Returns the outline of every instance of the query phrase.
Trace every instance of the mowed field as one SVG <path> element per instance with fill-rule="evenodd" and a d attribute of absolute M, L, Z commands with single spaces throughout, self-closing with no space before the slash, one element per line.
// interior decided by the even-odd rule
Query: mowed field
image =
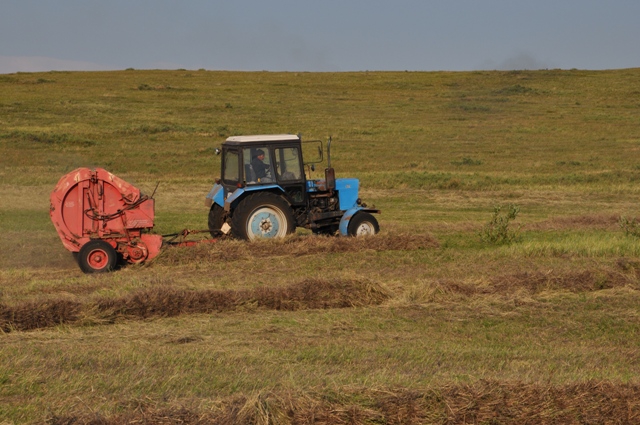
<path fill-rule="evenodd" d="M 101 424 L 139 423 L 374 424 L 640 424 L 640 145 L 640 69 L 601 71 L 277 73 L 268 72 L 144 71 L 131 69 L 117 72 L 55 72 L 0 75 L 0 423 Z M 362 200 L 382 210 L 379 235 L 363 239 L 318 237 L 303 229 L 285 240 L 250 243 L 231 240 L 189 248 L 168 248 L 151 263 L 99 275 L 83 275 L 62 244 L 49 218 L 49 195 L 60 177 L 78 167 L 103 167 L 150 194 L 156 188 L 156 232 L 162 234 L 208 226 L 204 198 L 221 171 L 215 148 L 229 135 L 301 132 L 303 139 L 333 139 L 331 160 L 338 177 L 359 177 Z"/>

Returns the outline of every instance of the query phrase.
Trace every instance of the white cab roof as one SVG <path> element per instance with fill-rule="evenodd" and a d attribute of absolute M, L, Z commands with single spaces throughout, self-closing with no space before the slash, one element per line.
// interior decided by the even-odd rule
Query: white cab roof
<path fill-rule="evenodd" d="M 250 142 L 267 141 L 265 142 L 274 141 L 296 141 L 300 139 L 297 135 L 285 134 L 277 134 L 275 135 L 255 135 L 237 136 L 233 136 L 226 139 L 227 141 L 234 142 Z"/>

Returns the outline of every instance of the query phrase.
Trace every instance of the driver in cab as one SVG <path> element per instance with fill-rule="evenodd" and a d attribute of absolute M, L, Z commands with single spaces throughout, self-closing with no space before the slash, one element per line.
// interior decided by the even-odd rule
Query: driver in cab
<path fill-rule="evenodd" d="M 251 162 L 251 165 L 254 172 L 258 181 L 260 181 L 266 177 L 268 173 L 269 169 L 269 165 L 264 163 L 265 154 L 262 149 L 257 149 Z"/>

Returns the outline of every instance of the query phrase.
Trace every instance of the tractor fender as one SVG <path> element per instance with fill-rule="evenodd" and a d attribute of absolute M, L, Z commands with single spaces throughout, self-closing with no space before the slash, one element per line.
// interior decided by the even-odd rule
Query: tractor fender
<path fill-rule="evenodd" d="M 231 211 L 233 205 L 237 203 L 244 195 L 252 192 L 263 191 L 271 191 L 276 189 L 283 193 L 285 191 L 278 185 L 272 185 L 252 186 L 237 189 L 233 192 L 228 195 L 223 204 L 224 208 L 227 212 Z"/>
<path fill-rule="evenodd" d="M 220 207 L 224 207 L 224 189 L 222 185 L 216 183 L 208 194 L 205 199 L 205 206 L 210 208 L 214 202 L 220 206 Z"/>
<path fill-rule="evenodd" d="M 359 212 L 362 211 L 372 213 L 380 213 L 380 210 L 367 208 L 360 206 L 356 206 L 347 210 L 346 210 L 340 221 L 339 228 L 339 234 L 342 236 L 348 236 L 348 228 L 350 220 Z"/>

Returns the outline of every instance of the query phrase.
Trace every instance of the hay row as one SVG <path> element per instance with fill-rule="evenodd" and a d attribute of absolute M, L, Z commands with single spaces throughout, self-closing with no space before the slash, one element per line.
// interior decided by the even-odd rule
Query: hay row
<path fill-rule="evenodd" d="M 620 229 L 620 216 L 611 214 L 592 214 L 590 215 L 567 216 L 561 217 L 554 217 L 544 221 L 525 225 L 523 229 L 530 231 L 545 231 L 556 230 L 554 231 L 573 229 L 599 229 L 615 231 Z"/>
<path fill-rule="evenodd" d="M 112 323 L 119 319 L 143 319 L 153 317 L 170 317 L 186 314 L 224 312 L 250 308 L 272 310 L 333 309 L 379 304 L 390 297 L 382 288 L 369 282 L 352 279 L 306 279 L 298 283 L 285 287 L 262 287 L 249 290 L 216 290 L 192 291 L 163 286 L 138 291 L 121 298 L 102 298 L 92 302 L 83 303 L 62 299 L 37 302 L 29 302 L 15 306 L 0 305 L 0 330 L 5 332 L 30 330 L 58 325 L 75 323 L 84 320 Z"/>
<path fill-rule="evenodd" d="M 561 290 L 575 293 L 596 291 L 606 289 L 625 287 L 640 289 L 638 278 L 630 275 L 613 270 L 593 269 L 588 269 L 579 271 L 563 272 L 544 272 L 538 271 L 514 273 L 491 277 L 486 284 L 475 285 L 444 281 L 439 284 L 451 292 L 468 296 L 512 293 L 516 290 L 523 290 L 531 295 L 551 290 Z"/>
<path fill-rule="evenodd" d="M 186 314 L 223 312 L 252 309 L 296 311 L 294 310 L 345 308 L 369 305 L 378 305 L 394 296 L 379 285 L 368 281 L 355 279 L 335 279 L 331 280 L 310 278 L 286 287 L 262 287 L 246 290 L 204 290 L 198 291 L 179 289 L 166 285 L 137 291 L 120 298 L 101 298 L 83 303 L 67 299 L 52 299 L 27 302 L 13 306 L 0 304 L 0 330 L 5 332 L 29 330 L 84 321 L 102 323 L 112 323 L 121 319 L 142 319 L 154 317 L 171 317 Z M 637 275 L 614 270 L 588 269 L 569 272 L 522 272 L 491 277 L 481 282 L 468 282 L 441 279 L 425 283 L 423 292 L 438 295 L 435 299 L 455 297 L 510 296 L 525 293 L 532 296 L 547 291 L 565 291 L 577 293 L 624 287 L 640 290 Z"/>
<path fill-rule="evenodd" d="M 205 409 L 180 406 L 164 408 L 147 403 L 135 410 L 107 417 L 96 414 L 82 414 L 50 417 L 46 423 L 53 425 L 74 425 L 167 424 L 317 424 L 445 424 L 449 425 L 476 424 L 537 424 L 631 424 L 640 422 L 640 386 L 635 384 L 618 384 L 607 382 L 589 382 L 557 386 L 551 385 L 482 381 L 469 385 L 452 385 L 420 391 L 404 389 L 394 390 L 379 390 L 363 389 L 327 394 L 315 393 L 293 394 L 272 392 L 247 396 L 240 395 L 216 402 L 214 407 Z"/>
<path fill-rule="evenodd" d="M 268 240 L 251 243 L 235 240 L 222 240 L 214 244 L 205 244 L 196 249 L 192 248 L 184 249 L 165 249 L 153 262 L 164 265 L 175 265 L 194 260 L 205 262 L 223 261 L 227 262 L 248 259 L 287 256 L 297 257 L 309 255 L 366 251 L 387 251 L 391 250 L 406 251 L 439 248 L 439 243 L 433 236 L 427 235 L 393 234 L 384 234 L 373 237 L 356 238 L 319 236 L 309 237 L 292 236 L 279 240 Z"/>

